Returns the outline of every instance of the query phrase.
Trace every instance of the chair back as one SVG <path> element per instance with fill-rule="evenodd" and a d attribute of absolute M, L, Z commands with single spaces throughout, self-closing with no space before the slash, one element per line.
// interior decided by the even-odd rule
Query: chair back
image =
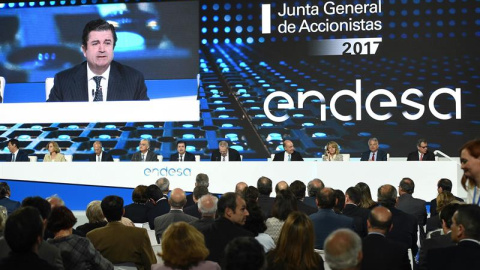
<path fill-rule="evenodd" d="M 49 98 L 50 93 L 52 88 L 53 88 L 54 84 L 54 78 L 48 77 L 50 78 L 46 78 L 45 82 L 45 86 L 46 100 L 50 99 Z"/>
<path fill-rule="evenodd" d="M 4 77 L 0 76 L 0 103 L 2 103 L 4 99 L 4 91 L 6 82 Z"/>

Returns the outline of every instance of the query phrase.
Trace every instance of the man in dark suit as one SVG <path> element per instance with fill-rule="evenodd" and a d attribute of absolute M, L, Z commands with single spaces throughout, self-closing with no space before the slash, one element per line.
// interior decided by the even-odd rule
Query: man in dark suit
<path fill-rule="evenodd" d="M 201 218 L 201 214 L 199 211 L 198 202 L 201 197 L 205 195 L 209 194 L 208 188 L 204 186 L 196 186 L 193 191 L 193 198 L 194 204 L 189 206 L 188 207 L 184 206 L 183 211 L 185 214 L 195 217 L 199 219 Z"/>
<path fill-rule="evenodd" d="M 209 184 L 209 179 L 208 175 L 203 173 L 198 173 L 195 180 L 195 187 L 199 186 L 203 186 L 208 188 Z M 185 207 L 188 207 L 194 205 L 195 203 L 193 199 L 193 193 L 190 194 L 186 196 L 187 200 Z"/>
<path fill-rule="evenodd" d="M 275 154 L 273 161 L 303 161 L 303 159 L 300 153 L 295 151 L 295 149 L 292 141 L 288 140 L 283 141 L 283 146 L 285 151 L 280 152 Z"/>
<path fill-rule="evenodd" d="M 7 210 L 7 214 L 9 215 L 12 213 L 21 206 L 20 202 L 18 201 L 11 200 L 9 197 L 11 196 L 11 191 L 9 186 L 7 182 L 0 182 L 0 205 L 4 206 Z"/>
<path fill-rule="evenodd" d="M 10 139 L 7 145 L 8 150 L 11 152 L 11 155 L 7 155 L 7 162 L 28 162 L 29 160 L 28 155 L 19 149 L 19 141 L 16 139 Z"/>
<path fill-rule="evenodd" d="M 318 209 L 317 207 L 312 207 L 308 205 L 303 202 L 304 198 L 305 198 L 306 188 L 305 184 L 302 181 L 298 180 L 294 180 L 290 185 L 290 189 L 295 196 L 296 198 L 298 211 L 302 212 L 309 216 L 310 215 L 315 213 L 319 210 Z"/>
<path fill-rule="evenodd" d="M 195 161 L 195 155 L 192 154 L 186 151 L 186 147 L 187 145 L 185 141 L 180 141 L 182 140 L 178 141 L 177 142 L 177 153 L 171 155 L 170 157 L 170 161 L 177 161 L 181 162 L 186 161 Z"/>
<path fill-rule="evenodd" d="M 87 237 L 96 249 L 108 260 L 114 264 L 129 262 L 135 263 L 138 269 L 151 269 L 151 265 L 156 263 L 156 257 L 154 253 L 146 230 L 142 228 L 131 227 L 123 225 L 120 221 L 124 213 L 123 204 L 123 198 L 112 195 L 104 198 L 101 203 L 102 212 L 109 223 L 106 226 L 95 229 L 87 233 Z"/>
<path fill-rule="evenodd" d="M 367 221 L 369 214 L 369 210 L 358 206 L 360 202 L 361 198 L 361 192 L 358 188 L 354 187 L 349 187 L 345 193 L 345 206 L 342 213 L 346 216 L 350 217 L 354 219 L 354 223 L 355 231 L 362 238 L 366 236 L 368 232 L 367 227 Z"/>
<path fill-rule="evenodd" d="M 197 220 L 189 223 L 193 226 L 201 232 L 202 232 L 209 228 L 214 222 L 217 209 L 218 198 L 215 195 L 208 194 L 201 197 L 198 201 L 198 209 L 201 214 L 201 218 Z"/>
<path fill-rule="evenodd" d="M 94 154 L 90 155 L 89 158 L 90 161 L 98 162 L 102 162 L 113 161 L 113 159 L 111 155 L 108 152 L 104 151 L 103 152 L 102 143 L 99 141 L 95 141 L 93 145 L 94 150 Z"/>
<path fill-rule="evenodd" d="M 169 180 L 166 178 L 161 178 L 157 180 L 157 184 L 148 186 L 145 193 L 148 199 L 146 204 L 149 209 L 147 212 L 147 217 L 149 224 L 150 229 L 154 230 L 154 221 L 156 217 L 160 216 L 169 212 L 170 210 L 170 206 L 168 203 L 168 199 L 167 195 L 169 191 Z M 162 191 L 162 187 L 164 190 L 166 191 Z"/>
<path fill-rule="evenodd" d="M 426 224 L 427 218 L 426 205 L 425 207 L 426 201 L 413 197 L 412 195 L 414 192 L 415 185 L 413 180 L 409 178 L 403 178 L 399 185 L 399 197 L 397 201 L 396 208 L 408 214 L 412 215 L 416 217 L 420 230 L 421 242 L 425 237 L 425 232 L 422 227 Z"/>
<path fill-rule="evenodd" d="M 378 192 L 377 200 L 380 205 L 385 207 L 389 209 L 392 214 L 393 229 L 386 234 L 387 238 L 394 241 L 401 243 L 406 248 L 412 248 L 412 254 L 417 254 L 418 248 L 417 244 L 417 240 L 418 222 L 416 217 L 412 215 L 406 213 L 394 207 L 396 203 L 397 197 L 397 190 L 391 185 L 387 184 L 379 187 Z"/>
<path fill-rule="evenodd" d="M 47 101 L 51 102 L 76 101 L 110 101 L 133 100 L 149 100 L 143 75 L 138 71 L 132 68 L 113 61 L 115 47 L 117 38 L 114 26 L 101 19 L 88 22 L 85 26 L 83 31 L 81 48 L 86 59 L 86 61 L 80 64 L 55 75 L 54 84 Z"/>
<path fill-rule="evenodd" d="M 476 205 L 460 205 L 458 209 L 455 213 L 452 219 L 451 232 L 452 240 L 458 243 L 457 245 L 444 248 L 434 249 L 430 250 L 427 255 L 428 269 L 442 270 L 443 269 L 476 269 L 480 264 L 480 207 Z"/>
<path fill-rule="evenodd" d="M 368 141 L 369 151 L 363 152 L 361 157 L 361 161 L 387 161 L 387 153 L 384 151 L 379 149 L 379 143 L 377 138 L 370 138 Z"/>
<path fill-rule="evenodd" d="M 150 151 L 150 144 L 149 140 L 145 139 L 142 139 L 139 144 L 139 152 L 137 152 L 132 155 L 131 161 L 158 161 L 157 155 L 152 151 Z"/>
<path fill-rule="evenodd" d="M 447 191 L 451 192 L 452 188 L 452 181 L 446 178 L 441 178 L 437 183 L 437 191 L 439 194 L 443 192 L 443 191 Z M 437 209 L 437 205 L 436 198 L 430 201 L 430 212 L 431 216 L 434 216 L 438 214 Z M 458 201 L 463 202 L 465 201 L 463 199 L 456 196 L 455 195 L 455 199 Z"/>
<path fill-rule="evenodd" d="M 261 208 L 264 215 L 265 220 L 266 219 L 272 216 L 272 209 L 275 198 L 270 197 L 273 188 L 273 184 L 271 179 L 267 177 L 263 176 L 257 180 L 257 188 L 259 192 L 259 196 L 257 202 L 260 207 Z"/>
<path fill-rule="evenodd" d="M 253 237 L 253 234 L 242 227 L 245 223 L 246 219 L 249 214 L 246 208 L 245 200 L 239 195 L 232 192 L 222 194 L 222 197 L 218 200 L 217 211 L 219 218 L 208 228 L 203 232 L 205 239 L 205 244 L 210 252 L 209 256 L 205 259 L 214 261 L 223 265 L 225 256 L 224 250 L 228 243 L 235 238 L 244 236 Z"/>
<path fill-rule="evenodd" d="M 228 147 L 228 143 L 225 141 L 220 141 L 219 144 L 219 148 L 213 151 L 211 155 L 211 161 L 219 161 L 223 162 L 234 161 L 241 161 L 240 153 L 236 150 Z"/>
<path fill-rule="evenodd" d="M 316 199 L 316 195 L 320 190 L 324 188 L 324 184 L 323 181 L 317 178 L 316 178 L 312 180 L 307 184 L 307 189 L 308 197 L 305 198 L 303 202 L 308 205 L 316 208 L 317 206 Z"/>
<path fill-rule="evenodd" d="M 353 220 L 352 218 L 342 215 L 336 214 L 333 210 L 335 203 L 334 189 L 325 187 L 317 194 L 318 212 L 313 214 L 309 216 L 312 221 L 314 227 L 315 237 L 315 249 L 323 249 L 325 238 L 326 240 L 327 236 L 335 230 L 341 228 L 354 229 Z"/>
<path fill-rule="evenodd" d="M 390 269 L 404 270 L 411 269 L 407 251 L 409 250 L 399 243 L 390 240 L 385 237 L 386 233 L 392 229 L 392 213 L 386 208 L 382 206 L 378 206 L 371 210 L 370 216 L 367 221 L 368 235 L 363 240 L 363 257 L 361 269 L 377 270 Z"/>
<path fill-rule="evenodd" d="M 428 143 L 425 138 L 424 140 L 423 138 L 417 141 L 417 151 L 412 152 L 408 154 L 407 159 L 407 161 L 435 161 L 435 156 L 432 152 L 428 151 Z"/>

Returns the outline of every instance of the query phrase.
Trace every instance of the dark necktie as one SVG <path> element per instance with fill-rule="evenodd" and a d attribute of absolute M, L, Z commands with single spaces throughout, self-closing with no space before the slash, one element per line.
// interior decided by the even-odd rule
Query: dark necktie
<path fill-rule="evenodd" d="M 372 153 L 372 156 L 371 161 L 375 161 L 375 153 Z"/>
<path fill-rule="evenodd" d="M 103 76 L 94 76 L 93 79 L 95 81 L 96 85 L 96 90 L 94 96 L 94 100 L 92 101 L 103 101 L 103 97 L 102 88 L 100 84 L 102 77 Z"/>
<path fill-rule="evenodd" d="M 143 154 L 141 154 L 141 161 L 145 161 L 145 155 Z"/>
<path fill-rule="evenodd" d="M 180 162 L 184 161 L 183 160 L 183 156 L 181 154 L 180 156 Z"/>

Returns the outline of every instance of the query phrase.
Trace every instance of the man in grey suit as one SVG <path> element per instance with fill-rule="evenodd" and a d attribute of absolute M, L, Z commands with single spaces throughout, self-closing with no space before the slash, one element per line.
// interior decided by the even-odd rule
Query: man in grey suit
<path fill-rule="evenodd" d="M 425 207 L 426 202 L 423 200 L 415 198 L 412 195 L 414 192 L 415 185 L 413 180 L 410 178 L 403 178 L 399 185 L 399 197 L 397 203 L 396 208 L 408 214 L 414 215 L 417 219 L 420 230 L 420 234 L 422 242 L 425 237 L 425 233 L 422 227 L 426 224 L 427 218 L 426 205 Z"/>
<path fill-rule="evenodd" d="M 117 37 L 114 26 L 101 19 L 88 22 L 85 26 L 83 31 L 81 48 L 86 59 L 86 61 L 69 69 L 62 71 L 55 75 L 54 84 L 47 101 L 52 102 L 93 101 L 147 100 L 149 100 L 143 75 L 138 71 L 131 67 L 123 65 L 113 60 L 114 56 L 114 49 L 117 41 Z"/>
<path fill-rule="evenodd" d="M 140 151 L 133 154 L 131 161 L 158 161 L 157 156 L 153 151 L 150 151 L 150 144 L 149 140 L 145 139 L 142 139 L 139 144 L 139 149 Z"/>
<path fill-rule="evenodd" d="M 163 233 L 167 228 L 171 224 L 176 222 L 183 221 L 188 223 L 193 221 L 198 220 L 198 218 L 188 215 L 183 212 L 183 208 L 186 202 L 186 196 L 184 191 L 179 188 L 175 188 L 172 192 L 168 201 L 170 205 L 170 212 L 161 216 L 155 218 L 154 222 L 155 226 L 155 232 L 158 243 L 161 238 Z"/>

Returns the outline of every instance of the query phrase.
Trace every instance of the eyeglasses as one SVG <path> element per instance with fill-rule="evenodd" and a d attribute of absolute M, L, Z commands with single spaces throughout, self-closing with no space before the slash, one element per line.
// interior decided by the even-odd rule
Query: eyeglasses
<path fill-rule="evenodd" d="M 419 147 L 424 149 L 429 147 L 427 146 L 419 146 Z"/>

